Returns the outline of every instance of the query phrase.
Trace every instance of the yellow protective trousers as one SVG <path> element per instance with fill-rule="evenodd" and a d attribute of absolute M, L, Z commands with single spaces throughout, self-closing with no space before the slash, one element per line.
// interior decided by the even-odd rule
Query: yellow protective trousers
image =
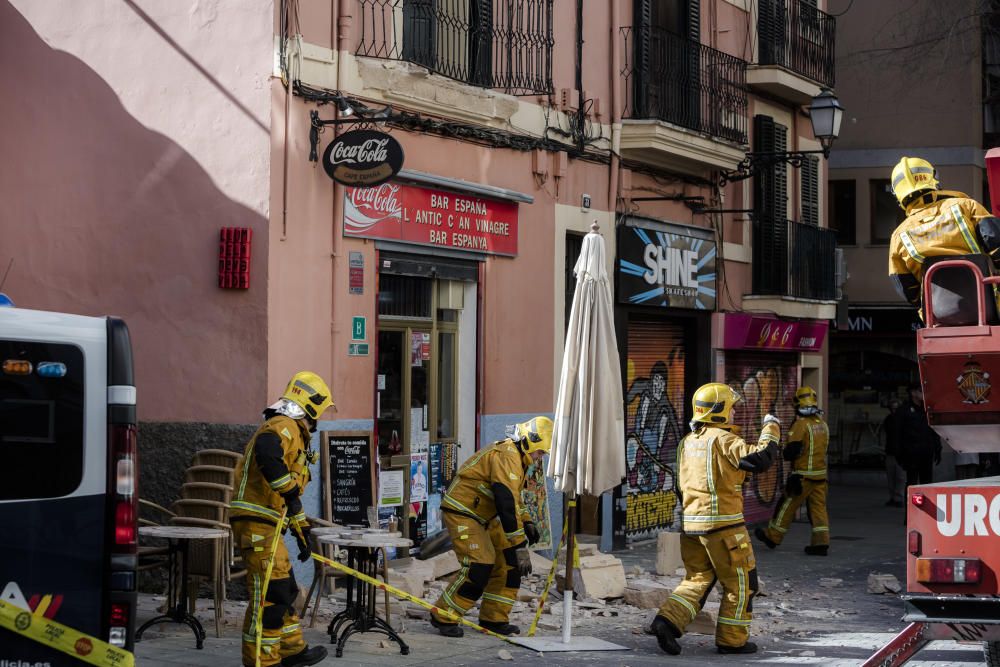
<path fill-rule="evenodd" d="M 275 526 L 255 521 L 243 520 L 233 522 L 232 529 L 247 569 L 246 577 L 249 599 L 242 632 L 242 662 L 244 666 L 254 666 L 256 657 L 255 632 L 258 618 L 262 625 L 260 664 L 264 667 L 280 664 L 282 659 L 300 653 L 306 646 L 301 631 L 299 617 L 294 613 L 293 604 L 298 592 L 286 546 L 281 538 L 277 540 L 271 577 L 262 601 L 261 599 Z"/>
<path fill-rule="evenodd" d="M 747 642 L 752 615 L 752 600 L 758 589 L 758 582 L 754 556 L 748 532 L 743 524 L 721 529 L 702 535 L 681 535 L 681 554 L 686 570 L 685 578 L 659 609 L 658 614 L 668 620 L 682 633 L 702 608 L 710 592 L 717 582 L 723 587 L 716 631 L 716 645 L 739 648 Z"/>
<path fill-rule="evenodd" d="M 435 606 L 448 609 L 463 615 L 482 597 L 479 617 L 482 622 L 507 622 L 520 586 L 520 572 L 517 567 L 516 548 L 505 537 L 499 520 L 495 518 L 486 527 L 477 519 L 468 516 L 446 511 L 442 515 L 443 521 L 450 534 L 456 555 L 461 567 L 455 578 L 442 593 Z M 448 619 L 435 614 L 436 620 L 443 623 L 452 623 Z"/>
<path fill-rule="evenodd" d="M 776 506 L 775 513 L 765 532 L 768 538 L 776 544 L 781 544 L 798 509 L 804 501 L 807 505 L 807 512 L 812 527 L 810 544 L 814 546 L 829 545 L 830 539 L 827 505 L 827 496 L 828 484 L 826 480 L 817 480 L 802 478 L 802 493 L 795 496 L 783 495 Z"/>

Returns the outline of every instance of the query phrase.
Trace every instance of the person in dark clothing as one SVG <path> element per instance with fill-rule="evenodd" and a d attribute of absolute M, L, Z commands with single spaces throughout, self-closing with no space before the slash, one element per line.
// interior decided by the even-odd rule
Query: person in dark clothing
<path fill-rule="evenodd" d="M 897 456 L 907 475 L 907 486 L 933 482 L 933 467 L 941 462 L 942 445 L 940 438 L 928 423 L 923 401 L 922 388 L 916 383 L 910 386 L 910 400 L 900 408 L 895 426 L 896 442 L 898 447 Z"/>
<path fill-rule="evenodd" d="M 882 431 L 885 435 L 885 461 L 889 498 L 885 505 L 895 507 L 903 507 L 904 486 L 906 474 L 899 462 L 899 448 L 897 423 L 899 419 L 900 403 L 899 398 L 893 397 L 888 402 L 889 413 L 882 422 Z"/>

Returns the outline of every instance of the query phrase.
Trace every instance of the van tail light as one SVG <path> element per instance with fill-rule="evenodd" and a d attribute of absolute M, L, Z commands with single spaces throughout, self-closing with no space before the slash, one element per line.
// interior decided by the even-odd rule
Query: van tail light
<path fill-rule="evenodd" d="M 110 607 L 109 620 L 108 643 L 118 647 L 124 647 L 126 644 L 126 640 L 128 632 L 130 616 L 130 609 L 128 604 L 121 602 L 113 602 Z"/>
<path fill-rule="evenodd" d="M 112 550 L 116 553 L 135 553 L 137 544 L 138 497 L 136 478 L 137 458 L 137 427 L 133 424 L 109 424 L 111 443 L 111 457 L 109 475 L 109 491 L 114 509 L 112 531 L 113 529 Z"/>
<path fill-rule="evenodd" d="M 979 559 L 969 558 L 918 558 L 916 562 L 916 580 L 920 583 L 979 583 L 982 573 L 982 564 Z"/>
<path fill-rule="evenodd" d="M 908 534 L 908 552 L 912 555 L 919 556 L 921 552 L 921 534 L 915 530 L 911 530 Z"/>

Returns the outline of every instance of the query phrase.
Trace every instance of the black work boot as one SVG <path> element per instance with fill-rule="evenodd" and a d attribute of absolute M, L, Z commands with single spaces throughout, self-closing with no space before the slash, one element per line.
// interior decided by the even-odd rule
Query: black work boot
<path fill-rule="evenodd" d="M 296 667 L 314 665 L 320 662 L 326 658 L 328 654 L 326 647 L 318 646 L 307 647 L 298 653 L 294 655 L 283 658 L 281 662 L 281 667 Z"/>
<path fill-rule="evenodd" d="M 747 654 L 756 653 L 758 650 L 758 646 L 754 643 L 749 641 L 742 646 L 736 647 L 717 645 L 717 651 L 721 654 Z"/>
<path fill-rule="evenodd" d="M 828 556 L 829 545 L 812 545 L 804 547 L 804 551 L 807 555 L 824 556 Z"/>
<path fill-rule="evenodd" d="M 430 619 L 431 625 L 436 628 L 442 636 L 453 638 L 460 638 L 464 636 L 464 629 L 457 624 L 445 623 L 437 620 L 432 613 Z"/>
<path fill-rule="evenodd" d="M 778 545 L 769 538 L 763 528 L 759 527 L 755 529 L 754 534 L 758 540 L 765 544 L 769 549 L 775 549 Z"/>
<path fill-rule="evenodd" d="M 519 627 L 504 621 L 486 621 L 480 620 L 479 625 L 484 628 L 493 632 L 506 636 L 520 633 Z"/>
<path fill-rule="evenodd" d="M 681 635 L 680 631 L 667 619 L 657 614 L 651 625 L 651 629 L 656 636 L 660 648 L 666 653 L 672 655 L 679 655 L 681 652 L 681 646 L 677 640 Z"/>

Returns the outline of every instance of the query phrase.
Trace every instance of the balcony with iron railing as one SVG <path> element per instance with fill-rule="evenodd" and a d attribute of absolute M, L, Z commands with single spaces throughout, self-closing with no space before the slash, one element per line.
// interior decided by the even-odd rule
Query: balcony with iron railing
<path fill-rule="evenodd" d="M 836 277 L 836 232 L 814 225 L 786 220 L 760 217 L 753 223 L 752 295 L 784 297 L 818 301 L 835 301 L 837 292 Z"/>
<path fill-rule="evenodd" d="M 758 63 L 750 68 L 748 79 L 751 86 L 759 88 L 796 104 L 806 103 L 819 92 L 821 87 L 833 88 L 835 76 L 835 45 L 836 19 L 816 7 L 816 0 L 760 0 L 757 25 L 758 41 Z"/>
<path fill-rule="evenodd" d="M 701 172 L 707 169 L 727 169 L 744 157 L 743 145 L 747 143 L 748 91 L 746 81 L 746 61 L 660 28 L 645 26 L 621 28 L 624 57 L 621 73 L 625 91 L 625 103 L 622 142 L 624 151 L 632 150 L 637 158 L 690 172 Z"/>
<path fill-rule="evenodd" d="M 483 0 L 358 0 L 358 19 L 360 38 L 355 54 L 359 56 L 410 62 L 424 67 L 431 72 L 474 86 L 493 89 L 513 95 L 548 94 L 552 92 L 553 0 L 509 0 L 502 2 Z"/>

